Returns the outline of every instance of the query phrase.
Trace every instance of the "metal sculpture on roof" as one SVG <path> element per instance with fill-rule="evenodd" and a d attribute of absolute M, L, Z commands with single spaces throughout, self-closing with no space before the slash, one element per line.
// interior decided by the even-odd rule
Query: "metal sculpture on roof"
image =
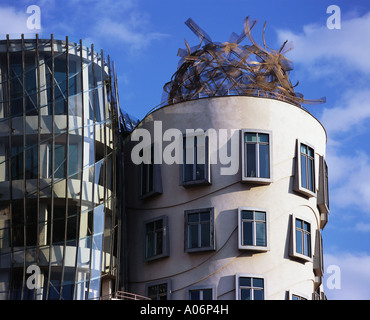
<path fill-rule="evenodd" d="M 191 48 L 185 39 L 186 49 L 179 49 L 178 54 L 181 58 L 176 71 L 169 82 L 165 84 L 162 99 L 162 104 L 170 104 L 205 97 L 236 95 L 259 96 L 282 100 L 301 106 L 302 103 L 315 104 L 325 102 L 325 98 L 314 100 L 305 100 L 303 95 L 294 91 L 299 82 L 293 86 L 289 79 L 289 73 L 293 68 L 293 63 L 283 55 L 292 49 L 287 40 L 278 51 L 268 48 L 265 41 L 265 33 L 266 21 L 263 30 L 263 47 L 252 38 L 251 31 L 258 21 L 250 20 L 248 16 L 244 21 L 244 27 L 241 34 L 232 33 L 228 42 L 221 43 L 212 41 L 209 35 L 204 31 L 190 18 L 184 23 L 200 38 L 200 44 Z M 245 38 L 249 39 L 251 44 L 240 45 Z"/>

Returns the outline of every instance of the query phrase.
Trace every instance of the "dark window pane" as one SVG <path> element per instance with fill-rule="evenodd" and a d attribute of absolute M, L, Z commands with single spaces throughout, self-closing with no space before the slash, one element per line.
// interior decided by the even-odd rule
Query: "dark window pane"
<path fill-rule="evenodd" d="M 270 167 L 269 162 L 270 164 L 269 155 L 269 145 L 260 145 L 259 148 L 259 159 L 260 173 L 260 177 L 263 178 L 270 178 Z"/>
<path fill-rule="evenodd" d="M 200 291 L 198 290 L 192 290 L 188 293 L 190 293 L 190 300 L 200 300 Z"/>
<path fill-rule="evenodd" d="M 296 230 L 296 252 L 301 254 L 303 253 L 302 242 L 302 233 L 303 232 Z"/>
<path fill-rule="evenodd" d="M 208 223 L 202 223 L 201 226 L 201 247 L 209 247 L 210 245 L 210 224 Z"/>
<path fill-rule="evenodd" d="M 243 286 L 250 287 L 251 285 L 251 278 L 249 277 L 240 277 L 239 280 L 239 286 Z"/>
<path fill-rule="evenodd" d="M 308 187 L 307 182 L 307 160 L 306 156 L 302 155 L 301 156 L 301 185 L 303 188 L 307 188 Z"/>
<path fill-rule="evenodd" d="M 247 289 L 243 288 L 240 290 L 241 296 L 241 300 L 251 300 L 251 289 Z"/>
<path fill-rule="evenodd" d="M 253 211 L 249 211 L 243 210 L 242 213 L 242 219 L 254 220 L 253 219 Z"/>
<path fill-rule="evenodd" d="M 264 280 L 260 278 L 253 278 L 253 287 L 256 288 L 256 287 L 259 288 L 263 288 L 264 286 Z"/>
<path fill-rule="evenodd" d="M 252 234 L 253 223 L 251 222 L 243 222 L 242 231 L 243 229 L 243 245 L 253 245 L 253 236 L 252 238 L 253 232 Z"/>
<path fill-rule="evenodd" d="M 246 148 L 247 156 L 246 154 L 247 164 L 247 177 L 255 177 L 257 176 L 256 157 L 256 144 L 247 144 Z"/>
<path fill-rule="evenodd" d="M 263 290 L 254 290 L 254 300 L 264 300 L 263 294 Z"/>
<path fill-rule="evenodd" d="M 197 248 L 198 246 L 198 224 L 193 224 L 195 225 L 189 225 L 188 229 L 189 235 L 189 248 Z"/>
<path fill-rule="evenodd" d="M 266 224 L 264 223 L 256 223 L 256 245 L 259 246 L 266 246 Z"/>
<path fill-rule="evenodd" d="M 156 234 L 156 240 L 157 238 L 156 246 L 156 250 L 155 254 L 158 255 L 163 253 L 163 231 L 157 231 Z"/>
<path fill-rule="evenodd" d="M 212 300 L 213 296 L 212 298 L 212 289 L 204 289 L 202 290 L 203 292 L 203 300 Z"/>

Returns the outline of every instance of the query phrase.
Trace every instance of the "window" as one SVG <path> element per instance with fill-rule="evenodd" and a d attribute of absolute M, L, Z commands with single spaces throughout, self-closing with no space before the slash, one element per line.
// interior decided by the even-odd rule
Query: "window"
<path fill-rule="evenodd" d="M 291 296 L 291 300 L 307 300 L 307 298 L 301 296 L 296 294 L 292 294 Z"/>
<path fill-rule="evenodd" d="M 298 155 L 297 160 L 296 173 L 295 190 L 304 194 L 310 197 L 316 196 L 315 177 L 315 152 L 313 148 L 307 144 L 302 143 L 298 141 Z"/>
<path fill-rule="evenodd" d="M 163 216 L 158 218 L 150 220 L 145 222 L 145 260 L 147 261 L 159 258 L 169 256 L 168 224 L 167 226 L 168 220 L 166 216 Z"/>
<path fill-rule="evenodd" d="M 160 165 L 154 163 L 154 145 L 151 145 L 151 147 L 143 150 L 148 153 L 144 156 L 149 158 L 148 159 L 147 163 L 142 163 L 140 167 L 140 195 L 141 199 L 149 197 L 153 195 L 162 193 L 162 187 L 161 178 Z"/>
<path fill-rule="evenodd" d="M 326 162 L 323 156 L 320 156 L 319 173 L 319 186 L 317 198 L 318 203 L 318 207 L 320 211 L 320 213 L 329 213 L 329 196 L 328 175 L 328 167 Z"/>
<path fill-rule="evenodd" d="M 293 216 L 292 217 L 292 224 L 293 228 L 292 232 L 292 236 L 293 242 L 292 240 L 291 256 L 302 259 L 308 261 L 312 261 L 312 255 L 311 230 L 311 224 L 310 222 L 298 217 Z"/>
<path fill-rule="evenodd" d="M 239 233 L 239 249 L 261 250 L 264 251 L 268 250 L 267 235 L 267 215 L 266 211 L 262 211 L 259 209 L 248 208 L 244 208 L 238 207 Z"/>
<path fill-rule="evenodd" d="M 171 285 L 170 280 L 166 280 L 168 281 L 150 283 L 146 285 L 146 296 L 153 300 L 170 300 Z"/>
<path fill-rule="evenodd" d="M 313 259 L 313 268 L 315 276 L 320 278 L 324 275 L 323 255 L 322 238 L 322 236 L 320 230 L 316 230 L 315 247 L 315 251 Z M 320 280 L 319 282 L 321 282 L 321 278 Z"/>
<path fill-rule="evenodd" d="M 247 130 L 242 130 L 242 135 L 243 139 L 242 146 L 242 181 L 256 182 L 261 183 L 269 183 L 272 181 L 271 176 L 272 176 L 271 157 L 271 133 L 267 132 L 251 132 Z"/>
<path fill-rule="evenodd" d="M 190 288 L 187 295 L 189 300 L 213 300 L 213 288 L 205 287 L 201 287 L 203 288 Z"/>
<path fill-rule="evenodd" d="M 208 140 L 204 133 L 203 134 L 193 135 L 188 135 L 183 138 L 183 163 L 180 167 L 180 182 L 182 186 L 189 186 L 197 184 L 204 185 L 210 184 L 210 170 L 208 158 Z"/>
<path fill-rule="evenodd" d="M 189 210 L 185 211 L 185 252 L 203 251 L 210 250 L 215 250 L 214 235 L 214 215 L 213 208 L 204 208 L 206 209 Z"/>
<path fill-rule="evenodd" d="M 241 275 L 236 275 L 236 300 L 264 300 L 265 298 L 264 281 L 265 283 L 264 277 L 247 276 Z"/>

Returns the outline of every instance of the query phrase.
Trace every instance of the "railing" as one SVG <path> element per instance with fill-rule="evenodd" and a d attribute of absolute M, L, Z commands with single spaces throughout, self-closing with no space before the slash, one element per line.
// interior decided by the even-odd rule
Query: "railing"
<path fill-rule="evenodd" d="M 97 299 L 102 300 L 151 300 L 151 299 L 145 296 L 140 295 L 132 293 L 120 291 L 117 291 L 117 292 L 97 298 Z"/>

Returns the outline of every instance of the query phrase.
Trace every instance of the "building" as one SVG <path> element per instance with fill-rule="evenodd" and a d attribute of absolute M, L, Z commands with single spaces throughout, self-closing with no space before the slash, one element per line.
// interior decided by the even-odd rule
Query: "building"
<path fill-rule="evenodd" d="M 301 106 L 302 96 L 295 93 L 288 80 L 289 62 L 279 51 L 271 52 L 255 43 L 249 32 L 253 26 L 246 20 L 244 37 L 249 37 L 253 45 L 241 47 L 236 39 L 234 43 L 214 43 L 190 18 L 187 23 L 205 45 L 179 52 L 182 60 L 171 82 L 165 85 L 165 105 L 150 112 L 132 132 L 125 145 L 125 175 L 130 187 L 126 189 L 128 256 L 128 290 L 155 299 L 221 300 L 226 299 L 258 300 L 263 299 L 326 299 L 322 284 L 323 266 L 322 231 L 328 220 L 329 206 L 327 172 L 325 152 L 327 138 L 324 126 Z M 275 61 L 273 67 L 265 61 Z M 248 67 L 244 61 L 252 62 Z"/>
<path fill-rule="evenodd" d="M 116 156 L 120 141 L 119 112 L 116 79 L 110 60 L 104 58 L 103 51 L 95 52 L 93 46 L 87 48 L 81 43 L 69 42 L 68 37 L 64 40 L 40 39 L 36 34 L 36 39 L 0 40 L 0 217 L 0 299 L 95 299 L 118 290 L 120 278 L 121 222 L 120 197 L 117 197 L 118 169 L 120 158 Z"/>

